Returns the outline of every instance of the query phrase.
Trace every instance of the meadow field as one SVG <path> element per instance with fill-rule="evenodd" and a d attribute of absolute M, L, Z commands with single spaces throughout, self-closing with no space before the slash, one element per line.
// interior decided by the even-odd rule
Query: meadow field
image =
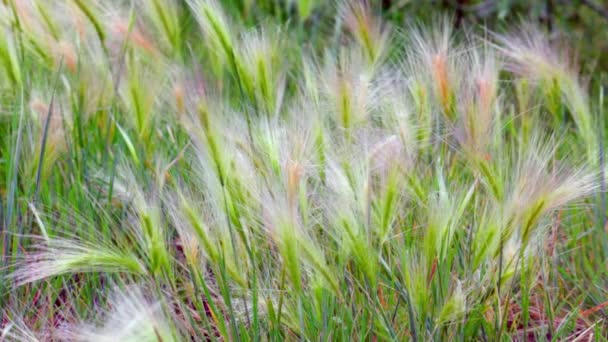
<path fill-rule="evenodd" d="M 375 1 L 267 0 L 108 0 L 1 0 L 0 13 L 0 341 L 538 341 L 605 341 L 608 337 L 608 227 L 606 219 L 605 143 L 607 138 L 602 68 L 588 73 L 588 56 L 542 26 L 525 20 L 499 29 L 463 22 L 455 28 L 453 16 L 430 12 L 427 19 L 397 21 L 382 13 Z"/>

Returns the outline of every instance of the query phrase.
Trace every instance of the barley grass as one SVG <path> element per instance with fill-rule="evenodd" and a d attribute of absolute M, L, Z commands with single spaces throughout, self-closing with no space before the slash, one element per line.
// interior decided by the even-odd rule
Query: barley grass
<path fill-rule="evenodd" d="M 455 34 L 448 19 L 398 30 L 376 13 L 371 1 L 342 1 L 320 15 L 321 1 L 284 1 L 293 11 L 293 20 L 277 22 L 285 13 L 267 1 L 238 4 L 213 0 L 113 1 L 58 0 L 55 6 L 41 0 L 6 0 L 0 6 L 0 86 L 0 190 L 2 226 L 0 288 L 0 341 L 362 340 L 600 340 L 606 327 L 602 312 L 606 299 L 604 208 L 598 206 L 603 177 L 603 103 L 583 81 L 572 58 L 562 55 L 539 29 L 500 34 Z"/>

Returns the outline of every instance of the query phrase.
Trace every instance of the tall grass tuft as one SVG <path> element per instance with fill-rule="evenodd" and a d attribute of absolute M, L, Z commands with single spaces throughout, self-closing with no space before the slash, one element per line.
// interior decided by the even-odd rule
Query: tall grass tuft
<path fill-rule="evenodd" d="M 457 35 L 446 18 L 428 26 L 411 26 L 400 33 L 374 11 L 371 0 L 338 2 L 331 23 L 318 13 L 325 6 L 319 1 L 223 2 L 213 0 L 105 2 L 62 0 L 56 2 L 8 0 L 0 5 L 0 101 L 0 200 L 2 266 L 0 274 L 0 340 L 166 341 L 199 340 L 557 340 L 598 338 L 607 327 L 601 313 L 605 298 L 600 216 L 589 210 L 602 182 L 596 105 L 573 61 L 560 54 L 539 29 L 509 34 Z M 298 19 L 279 22 L 293 13 Z M 300 40 L 311 31 L 309 44 Z"/>

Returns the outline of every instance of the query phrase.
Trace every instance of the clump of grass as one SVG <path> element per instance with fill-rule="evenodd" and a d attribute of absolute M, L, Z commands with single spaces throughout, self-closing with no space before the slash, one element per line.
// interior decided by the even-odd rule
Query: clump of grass
<path fill-rule="evenodd" d="M 10 33 L 0 37 L 0 65 L 8 95 L 0 100 L 9 113 L 0 122 L 0 192 L 6 185 L 8 201 L 2 200 L 2 252 L 8 266 L 1 275 L 2 339 L 135 340 L 139 341 L 332 339 L 409 340 L 473 340 L 591 336 L 594 327 L 606 327 L 597 312 L 602 304 L 566 274 L 573 269 L 595 265 L 590 256 L 569 256 L 566 249 L 579 248 L 595 223 L 588 209 L 600 186 L 597 156 L 600 152 L 590 98 L 576 70 L 558 56 L 540 33 L 479 39 L 474 35 L 454 36 L 446 19 L 427 29 L 411 27 L 404 39 L 372 11 L 371 2 L 345 2 L 340 5 L 333 37 L 322 32 L 310 50 L 293 40 L 318 20 L 312 11 L 316 1 L 293 2 L 300 16 L 297 25 L 264 22 L 251 29 L 242 17 L 257 12 L 251 3 L 239 8 L 241 21 L 216 0 L 137 1 L 128 9 L 118 2 L 58 1 L 76 15 L 72 22 L 43 2 L 31 0 L 26 7 L 10 1 L 2 9 L 2 29 Z M 558 116 L 567 109 L 576 130 Z M 574 158 L 584 144 L 586 158 Z"/>

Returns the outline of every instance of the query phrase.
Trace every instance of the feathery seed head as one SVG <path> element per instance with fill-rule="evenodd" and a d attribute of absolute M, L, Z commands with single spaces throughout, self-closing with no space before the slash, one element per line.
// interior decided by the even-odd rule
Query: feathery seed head
<path fill-rule="evenodd" d="M 423 66 L 424 70 L 416 70 L 424 74 L 430 74 L 432 83 L 432 88 L 444 114 L 451 123 L 456 119 L 455 107 L 454 109 L 455 93 L 459 87 L 459 78 L 456 74 L 455 56 L 457 55 L 457 49 L 453 46 L 450 20 L 444 18 L 439 26 L 433 30 L 429 31 L 418 29 L 414 29 L 410 38 L 413 48 L 410 56 Z"/>
<path fill-rule="evenodd" d="M 347 27 L 350 32 L 356 39 L 358 43 L 365 52 L 369 63 L 373 65 L 381 62 L 382 58 L 387 54 L 390 42 L 390 29 L 377 17 L 373 13 L 369 1 L 365 0 L 357 1 L 345 0 L 340 7 L 339 12 Z"/>
<path fill-rule="evenodd" d="M 237 68 L 239 69 L 238 77 L 251 98 L 257 105 L 258 109 L 270 115 L 275 115 L 280 105 L 283 98 L 284 85 L 285 77 L 283 73 L 281 64 L 285 62 L 280 58 L 281 50 L 283 44 L 280 31 L 273 31 L 270 29 L 260 29 L 247 32 L 240 37 L 236 53 L 238 58 Z"/>
<path fill-rule="evenodd" d="M 38 251 L 27 255 L 24 260 L 18 263 L 16 271 L 9 275 L 9 279 L 13 280 L 15 285 L 19 286 L 51 277 L 82 272 L 98 272 L 115 273 L 124 272 L 141 275 L 147 272 L 136 256 L 115 246 L 105 246 L 98 243 L 94 245 L 87 242 L 80 242 L 73 239 L 52 239 L 38 245 Z"/>
<path fill-rule="evenodd" d="M 154 302 L 147 299 L 141 289 L 133 287 L 124 290 L 116 290 L 111 301 L 111 309 L 104 315 L 98 315 L 99 322 L 84 323 L 79 326 L 67 327 L 64 337 L 77 341 L 122 341 L 129 342 L 178 341 L 176 330 L 171 321 L 163 312 L 161 301 Z"/>
<path fill-rule="evenodd" d="M 497 37 L 500 51 L 506 56 L 509 62 L 507 66 L 514 72 L 538 84 L 550 110 L 554 116 L 560 117 L 559 109 L 562 103 L 568 108 L 581 135 L 585 142 L 588 161 L 596 164 L 598 149 L 597 135 L 593 115 L 590 108 L 587 93 L 578 73 L 572 58 L 562 51 L 568 51 L 562 46 L 554 46 L 539 29 L 528 25 L 523 25 L 519 31 L 515 34 Z"/>
<path fill-rule="evenodd" d="M 235 37 L 230 23 L 224 12 L 216 0 L 188 0 L 187 2 L 204 34 L 211 47 L 209 50 L 216 54 L 217 63 L 221 65 L 225 63 L 232 64 L 231 68 L 236 66 L 235 55 Z"/>
<path fill-rule="evenodd" d="M 483 156 L 492 140 L 492 136 L 495 131 L 496 118 L 497 112 L 496 105 L 498 93 L 500 64 L 493 52 L 484 46 L 484 50 L 479 51 L 474 50 L 468 54 L 469 79 L 464 82 L 459 107 L 462 114 L 461 123 L 463 134 L 457 137 L 467 153 Z"/>
<path fill-rule="evenodd" d="M 348 133 L 356 125 L 364 123 L 371 111 L 377 107 L 379 101 L 379 95 L 373 81 L 373 72 L 370 68 L 366 67 L 361 54 L 357 49 L 351 49 L 345 48 L 340 50 L 339 56 L 333 57 L 327 57 L 324 68 L 319 73 L 318 83 L 324 86 L 326 100 L 335 116 L 335 123 Z"/>
<path fill-rule="evenodd" d="M 545 214 L 572 202 L 594 194 L 598 187 L 597 172 L 592 170 L 585 164 L 571 169 L 565 166 L 552 167 L 556 149 L 554 140 L 546 141 L 539 137 L 532 139 L 528 150 L 518 159 L 513 175 L 512 191 L 509 198 L 506 211 L 521 227 L 522 244 L 527 244 L 536 225 Z"/>

